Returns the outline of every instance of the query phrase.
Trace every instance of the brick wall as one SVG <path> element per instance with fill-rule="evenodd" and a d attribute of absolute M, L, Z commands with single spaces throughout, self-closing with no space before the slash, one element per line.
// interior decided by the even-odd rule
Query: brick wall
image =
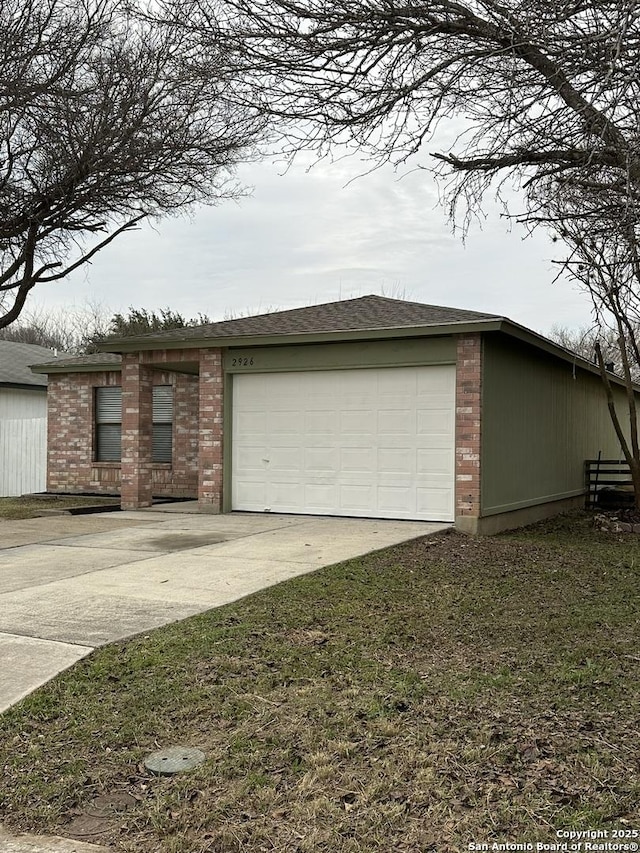
<path fill-rule="evenodd" d="M 153 370 L 140 364 L 138 354 L 123 354 L 121 376 L 122 380 L 121 493 L 123 509 L 152 505 L 152 400 Z"/>
<path fill-rule="evenodd" d="M 457 342 L 456 399 L 456 518 L 465 517 L 476 518 L 480 516 L 481 437 L 482 387 L 482 340 L 479 334 L 459 335 Z"/>
<path fill-rule="evenodd" d="M 116 472 L 112 469 L 103 480 L 100 468 L 95 469 L 93 463 L 94 425 L 94 398 L 93 387 L 101 385 L 120 385 L 120 372 L 110 372 L 54 374 L 49 376 L 48 393 L 48 439 L 47 490 L 54 492 L 75 492 L 86 491 L 113 494 L 119 493 L 119 465 Z"/>
<path fill-rule="evenodd" d="M 201 350 L 199 395 L 200 401 L 200 432 L 199 436 L 200 446 L 200 465 L 198 498 L 201 505 L 207 505 L 211 511 L 218 512 L 222 511 L 223 425 L 223 374 L 221 350 Z"/>
<path fill-rule="evenodd" d="M 94 387 L 108 385 L 121 385 L 121 371 L 102 372 L 55 374 L 49 375 L 48 407 L 48 469 L 47 490 L 54 492 L 89 492 L 120 495 L 121 483 L 121 463 L 99 462 L 94 461 Z M 151 469 L 152 494 L 196 498 L 198 490 L 198 377 L 180 373 L 153 371 L 153 384 L 163 385 L 172 384 L 174 388 L 173 464 L 152 464 Z"/>

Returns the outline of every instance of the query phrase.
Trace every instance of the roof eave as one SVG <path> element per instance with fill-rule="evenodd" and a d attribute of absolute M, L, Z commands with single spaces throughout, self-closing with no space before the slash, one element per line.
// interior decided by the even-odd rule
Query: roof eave
<path fill-rule="evenodd" d="M 65 365 L 64 363 L 58 364 L 49 364 L 47 363 L 32 365 L 30 369 L 36 374 L 78 373 L 104 371 L 121 371 L 121 364 L 117 362 L 102 362 L 97 360 L 94 362 L 87 362 L 80 364 Z"/>
<path fill-rule="evenodd" d="M 523 326 L 503 317 L 496 317 L 487 320 L 463 321 L 452 323 L 376 329 L 335 331 L 269 335 L 247 335 L 171 340 L 156 338 L 151 340 L 146 336 L 124 338 L 100 345 L 101 352 L 122 353 L 167 349 L 240 348 L 286 345 L 383 340 L 395 338 L 413 338 L 489 332 L 501 332 L 570 363 L 600 377 L 599 368 L 593 363 Z M 116 362 L 103 362 L 97 359 L 93 362 L 71 365 L 44 364 L 31 366 L 32 372 L 49 374 L 106 371 L 121 372 L 121 364 Z M 615 374 L 607 373 L 614 384 L 624 387 L 624 380 Z M 640 391 L 640 385 L 634 385 L 635 390 Z"/>
<path fill-rule="evenodd" d="M 601 378 L 599 367 L 592 362 L 535 332 L 508 319 L 504 319 L 500 331 L 564 360 Z M 626 388 L 626 384 L 623 378 L 614 373 L 607 371 L 608 379 L 614 384 Z M 634 390 L 640 393 L 640 384 L 633 383 Z"/>
<path fill-rule="evenodd" d="M 502 317 L 484 321 L 463 321 L 452 323 L 372 329 L 311 332 L 288 334 L 244 335 L 182 339 L 166 339 L 156 338 L 151 340 L 143 336 L 136 338 L 124 338 L 99 345 L 102 352 L 123 353 L 164 349 L 195 349 L 217 347 L 223 348 L 234 347 L 252 347 L 297 344 L 343 342 L 369 340 L 382 340 L 391 338 L 440 336 L 452 334 L 462 334 L 477 331 L 499 330 L 503 321 Z"/>
<path fill-rule="evenodd" d="M 46 391 L 47 387 L 46 382 L 38 383 L 25 383 L 5 381 L 0 381 L 0 388 L 16 390 L 37 391 Z"/>

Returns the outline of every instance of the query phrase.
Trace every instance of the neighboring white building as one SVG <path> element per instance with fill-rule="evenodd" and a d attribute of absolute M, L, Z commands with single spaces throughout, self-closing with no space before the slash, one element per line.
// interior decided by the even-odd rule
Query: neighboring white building
<path fill-rule="evenodd" d="M 51 361 L 54 355 L 50 349 L 39 346 L 0 340 L 0 496 L 11 496 L 44 491 L 46 487 L 47 394 L 47 377 L 41 374 L 34 374 L 30 369 L 30 365 L 44 361 Z"/>

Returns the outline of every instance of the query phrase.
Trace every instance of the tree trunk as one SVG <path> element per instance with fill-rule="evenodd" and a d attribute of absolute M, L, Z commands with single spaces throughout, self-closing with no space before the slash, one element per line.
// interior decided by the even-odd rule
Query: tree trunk
<path fill-rule="evenodd" d="M 632 452 L 622 429 L 615 407 L 613 392 L 602 354 L 600 344 L 596 341 L 595 348 L 598 364 L 605 389 L 610 416 L 624 455 L 630 469 L 634 491 L 634 502 L 636 511 L 640 513 L 640 455 L 636 441 Z M 625 384 L 627 388 L 627 399 L 629 407 L 629 415 L 633 434 L 637 434 L 637 425 L 631 421 L 636 416 L 635 399 L 635 394 L 629 372 L 626 370 Z"/>

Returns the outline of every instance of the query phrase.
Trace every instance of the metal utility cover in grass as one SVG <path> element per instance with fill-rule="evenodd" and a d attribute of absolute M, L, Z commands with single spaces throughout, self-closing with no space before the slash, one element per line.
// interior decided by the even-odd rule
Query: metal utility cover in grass
<path fill-rule="evenodd" d="M 144 761 L 144 766 L 151 772 L 158 775 L 171 775 L 193 769 L 205 760 L 205 754 L 201 750 L 192 747 L 174 746 L 149 754 Z"/>

